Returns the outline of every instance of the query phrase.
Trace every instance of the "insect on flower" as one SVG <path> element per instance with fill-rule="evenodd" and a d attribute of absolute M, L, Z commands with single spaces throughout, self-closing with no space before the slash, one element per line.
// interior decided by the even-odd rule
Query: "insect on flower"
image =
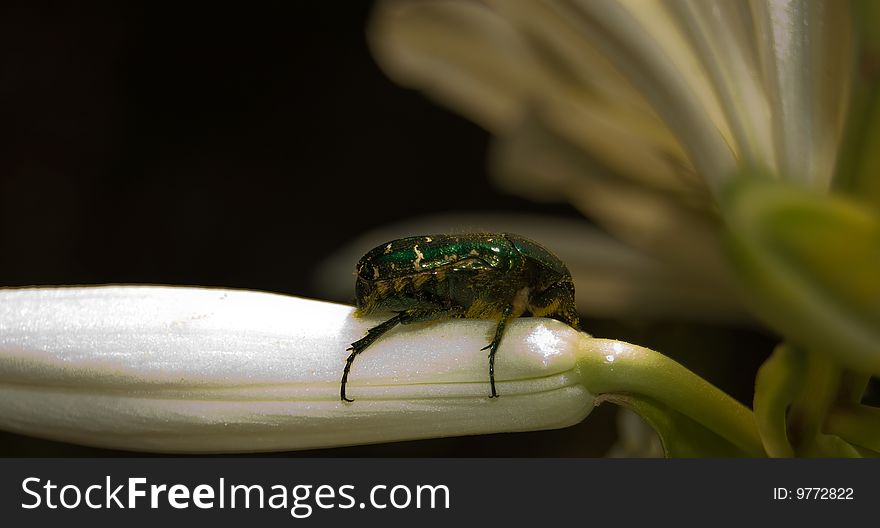
<path fill-rule="evenodd" d="M 477 234 L 419 236 L 400 239 L 378 246 L 362 257 L 357 266 L 356 297 L 356 317 L 384 311 L 396 313 L 390 319 L 368 330 L 365 336 L 352 344 L 347 350 L 351 352 L 346 361 L 341 382 L 341 400 L 349 402 L 354 401 L 346 397 L 346 383 L 354 359 L 380 337 L 397 325 L 435 320 L 446 317 L 499 320 L 493 339 L 483 350 L 489 349 L 489 374 L 492 398 L 497 397 L 494 369 L 495 355 L 508 321 L 529 312 L 533 316 L 555 318 L 575 328 L 579 325 L 572 278 L 564 264 L 554 255 L 538 244 L 515 234 L 475 233 Z"/>

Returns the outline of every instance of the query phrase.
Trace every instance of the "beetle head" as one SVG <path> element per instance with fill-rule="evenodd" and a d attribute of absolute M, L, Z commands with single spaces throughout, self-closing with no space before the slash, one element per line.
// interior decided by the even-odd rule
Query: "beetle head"
<path fill-rule="evenodd" d="M 534 317 L 548 317 L 562 321 L 576 329 L 579 329 L 579 317 L 575 302 L 574 291 L 574 285 L 569 275 L 541 291 L 533 291 L 529 299 L 529 310 Z"/>

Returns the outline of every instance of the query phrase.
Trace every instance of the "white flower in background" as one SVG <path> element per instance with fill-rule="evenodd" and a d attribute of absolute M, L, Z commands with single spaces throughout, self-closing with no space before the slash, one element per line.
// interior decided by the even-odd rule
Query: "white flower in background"
<path fill-rule="evenodd" d="M 621 314 L 737 318 L 747 309 L 787 341 L 763 371 L 756 400 L 756 412 L 768 453 L 849 456 L 880 448 L 876 409 L 857 406 L 870 376 L 880 374 L 880 70 L 879 3 L 870 1 L 770 0 L 539 0 L 533 1 L 389 0 L 379 3 L 368 34 L 376 57 L 387 73 L 400 84 L 419 89 L 485 127 L 494 137 L 489 170 L 500 186 L 535 199 L 570 201 L 597 225 L 644 256 L 685 291 L 701 291 L 718 304 L 673 294 L 648 300 L 635 291 L 644 285 L 645 270 L 637 267 L 602 268 L 602 280 L 633 284 L 630 294 L 613 299 Z M 586 236 L 567 240 L 587 263 L 593 246 L 603 255 L 608 240 Z M 587 315 L 610 312 L 586 304 L 582 297 L 596 298 L 589 278 L 574 272 L 580 305 Z M 573 269 L 598 269 L 573 262 Z"/>
<path fill-rule="evenodd" d="M 826 191 L 830 185 L 846 107 L 852 41 L 846 2 L 626 1 L 539 1 L 529 2 L 448 0 L 413 2 L 404 0 L 379 3 L 369 33 L 375 55 L 386 72 L 402 85 L 419 88 L 484 126 L 495 135 L 490 172 L 503 187 L 536 199 L 566 199 L 617 238 L 657 260 L 658 276 L 675 276 L 681 288 L 713 293 L 721 316 L 733 318 L 730 270 L 720 246 L 717 192 L 744 167 L 759 167 L 771 174 Z M 616 271 L 640 285 L 645 270 L 623 266 Z M 710 303 L 690 303 L 693 318 L 715 314 Z M 633 294 L 632 314 L 646 310 L 643 301 Z M 675 294 L 657 302 L 675 313 Z M 588 287 L 578 293 L 589 297 Z"/>

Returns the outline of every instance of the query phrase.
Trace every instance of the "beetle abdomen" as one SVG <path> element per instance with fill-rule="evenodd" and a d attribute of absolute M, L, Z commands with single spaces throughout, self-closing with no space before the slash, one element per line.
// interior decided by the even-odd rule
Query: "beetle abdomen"
<path fill-rule="evenodd" d="M 451 317 L 493 318 L 501 312 L 502 308 L 493 306 L 499 304 L 497 294 L 503 289 L 509 289 L 507 281 L 497 285 L 499 276 L 491 272 L 462 268 L 460 269 L 443 269 L 411 275 L 382 280 L 373 280 L 358 278 L 356 288 L 358 315 L 365 315 L 377 311 L 438 310 L 447 311 Z"/>
<path fill-rule="evenodd" d="M 356 288 L 356 302 L 358 310 L 358 315 L 365 315 L 377 311 L 403 311 L 418 307 L 424 304 L 430 296 L 426 288 L 426 282 L 433 280 L 428 276 L 422 276 L 410 277 L 406 276 L 393 279 L 381 280 L 369 280 L 358 277 Z M 415 278 L 420 279 L 417 286 Z"/>

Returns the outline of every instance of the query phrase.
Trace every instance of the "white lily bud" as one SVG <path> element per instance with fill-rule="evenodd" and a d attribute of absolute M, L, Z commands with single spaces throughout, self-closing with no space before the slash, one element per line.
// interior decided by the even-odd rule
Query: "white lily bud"
<path fill-rule="evenodd" d="M 383 319 L 354 317 L 350 306 L 251 291 L 172 287 L 112 286 L 10 289 L 0 290 L 0 428 L 8 431 L 100 447 L 161 452 L 213 453 L 303 449 L 436 437 L 557 428 L 580 422 L 593 408 L 594 396 L 580 383 L 577 373 L 577 349 L 585 335 L 553 320 L 532 318 L 516 320 L 509 325 L 497 354 L 496 373 L 499 398 L 490 400 L 485 347 L 496 326 L 491 321 L 455 320 L 399 327 L 370 346 L 354 363 L 346 393 L 355 403 L 340 402 L 339 384 L 349 345 Z"/>

